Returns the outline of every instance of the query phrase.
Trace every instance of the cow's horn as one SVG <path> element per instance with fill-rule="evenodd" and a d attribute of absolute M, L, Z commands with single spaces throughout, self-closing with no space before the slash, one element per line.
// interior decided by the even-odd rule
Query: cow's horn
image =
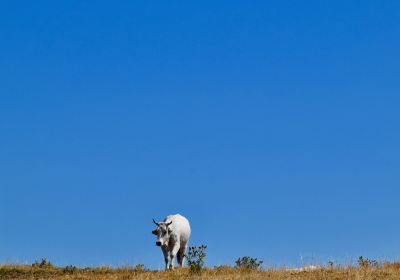
<path fill-rule="evenodd" d="M 166 226 L 168 226 L 172 224 L 172 221 L 168 222 L 170 223 L 166 223 Z"/>
<path fill-rule="evenodd" d="M 153 223 L 155 223 L 158 227 L 159 225 L 159 223 L 157 222 L 153 219 Z"/>

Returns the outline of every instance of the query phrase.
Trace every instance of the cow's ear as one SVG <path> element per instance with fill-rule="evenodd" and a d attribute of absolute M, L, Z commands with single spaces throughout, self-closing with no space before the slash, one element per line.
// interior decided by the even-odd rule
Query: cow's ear
<path fill-rule="evenodd" d="M 157 235 L 157 230 L 153 230 L 152 233 L 152 234 Z"/>
<path fill-rule="evenodd" d="M 171 235 L 172 231 L 168 226 L 167 231 L 169 235 L 170 233 Z"/>

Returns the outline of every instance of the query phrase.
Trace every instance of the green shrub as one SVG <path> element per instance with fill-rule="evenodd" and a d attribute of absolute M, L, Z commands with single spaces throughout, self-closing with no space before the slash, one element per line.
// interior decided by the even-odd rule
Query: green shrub
<path fill-rule="evenodd" d="M 358 259 L 358 265 L 362 268 L 375 267 L 379 267 L 379 265 L 378 261 L 369 259 L 362 256 L 361 255 Z"/>
<path fill-rule="evenodd" d="M 191 273 L 198 274 L 200 274 L 204 269 L 204 260 L 206 256 L 205 250 L 208 246 L 202 245 L 197 247 L 195 246 L 190 247 L 186 256 L 186 261 L 189 267 Z"/>
<path fill-rule="evenodd" d="M 49 268 L 53 267 L 52 263 L 45 258 L 42 258 L 41 261 L 37 261 L 37 259 L 32 265 L 32 267 L 37 268 Z"/>
<path fill-rule="evenodd" d="M 328 268 L 333 269 L 334 267 L 334 262 L 330 260 L 329 262 L 328 260 Z"/>
<path fill-rule="evenodd" d="M 68 274 L 73 274 L 77 272 L 77 268 L 74 266 L 70 265 L 63 268 L 63 273 Z"/>
<path fill-rule="evenodd" d="M 235 268 L 242 269 L 259 269 L 261 266 L 263 262 L 264 261 L 258 261 L 257 258 L 253 258 L 246 256 L 239 258 L 235 261 Z"/>

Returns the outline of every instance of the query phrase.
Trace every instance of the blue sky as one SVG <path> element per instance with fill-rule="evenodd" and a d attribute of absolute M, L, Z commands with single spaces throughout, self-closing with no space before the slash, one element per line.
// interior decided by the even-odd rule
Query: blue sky
<path fill-rule="evenodd" d="M 2 1 L 0 5 L 0 197 L 0 262 L 30 262 L 43 256 L 60 265 L 119 265 L 141 263 L 154 268 L 163 267 L 162 253 L 154 244 L 152 218 L 161 219 L 167 214 L 180 213 L 188 217 L 192 225 L 192 245 L 208 244 L 207 265 L 232 264 L 237 257 L 247 255 L 263 259 L 266 265 L 299 265 L 302 259 L 347 262 L 358 257 L 399 259 L 400 134 L 399 125 L 400 5 L 398 1 L 176 1 Z"/>

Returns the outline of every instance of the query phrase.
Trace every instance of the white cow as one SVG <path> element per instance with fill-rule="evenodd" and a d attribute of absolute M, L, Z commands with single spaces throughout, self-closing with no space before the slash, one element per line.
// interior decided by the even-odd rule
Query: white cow
<path fill-rule="evenodd" d="M 189 221 L 186 218 L 179 214 L 175 215 L 170 215 L 165 218 L 163 222 L 156 222 L 153 218 L 153 222 L 157 225 L 156 229 L 151 232 L 158 237 L 157 238 L 156 245 L 161 247 L 162 251 L 164 255 L 165 265 L 165 269 L 174 269 L 174 259 L 176 255 L 178 262 L 182 268 L 183 265 L 185 253 L 191 232 Z"/>

